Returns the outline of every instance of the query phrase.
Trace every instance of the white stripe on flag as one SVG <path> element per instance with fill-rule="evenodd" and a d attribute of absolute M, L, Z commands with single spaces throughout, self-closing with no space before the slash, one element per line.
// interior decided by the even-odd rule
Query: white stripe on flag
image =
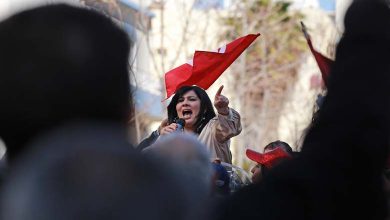
<path fill-rule="evenodd" d="M 224 47 L 219 48 L 218 53 L 225 53 L 226 49 L 226 45 L 222 46 Z"/>

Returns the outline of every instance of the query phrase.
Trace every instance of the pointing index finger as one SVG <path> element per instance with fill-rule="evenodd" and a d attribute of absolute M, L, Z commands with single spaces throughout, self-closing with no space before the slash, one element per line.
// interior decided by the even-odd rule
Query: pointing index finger
<path fill-rule="evenodd" d="M 224 87 L 223 84 L 218 90 L 216 94 L 216 96 L 220 96 L 222 91 Z"/>

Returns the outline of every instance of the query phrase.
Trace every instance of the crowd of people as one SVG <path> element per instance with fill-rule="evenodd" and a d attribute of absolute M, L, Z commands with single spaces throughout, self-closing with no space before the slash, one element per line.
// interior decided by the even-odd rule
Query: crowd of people
<path fill-rule="evenodd" d="M 308 128 L 301 152 L 293 152 L 288 143 L 278 140 L 267 144 L 262 153 L 249 149 L 242 149 L 256 165 L 252 169 L 252 182 L 233 189 L 234 180 L 230 139 L 241 132 L 240 114 L 229 105 L 229 99 L 222 94 L 223 86 L 219 88 L 212 102 L 205 90 L 195 85 L 181 87 L 175 93 L 167 108 L 167 116 L 156 131 L 136 146 L 130 144 L 128 132 L 128 120 L 135 113 L 130 110 L 133 103 L 130 84 L 128 60 L 132 50 L 133 40 L 110 18 L 92 9 L 59 4 L 43 6 L 18 13 L 0 22 L 0 136 L 7 148 L 6 161 L 7 167 L 1 172 L 0 189 L 0 218 L 9 220 L 82 219 L 163 219 L 171 220 L 248 219 L 386 219 L 389 215 L 387 197 L 390 187 L 386 166 L 388 160 L 390 139 L 390 6 L 387 0 L 354 0 L 345 17 L 345 32 L 337 47 L 336 59 L 328 83 L 327 93 L 313 122 Z"/>

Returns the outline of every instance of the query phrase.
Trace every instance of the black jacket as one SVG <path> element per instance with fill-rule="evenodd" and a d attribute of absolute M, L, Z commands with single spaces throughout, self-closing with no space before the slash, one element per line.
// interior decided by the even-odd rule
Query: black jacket
<path fill-rule="evenodd" d="M 141 151 L 147 147 L 151 145 L 156 141 L 159 136 L 157 129 L 156 131 L 153 131 L 150 136 L 146 138 L 139 143 L 136 148 L 137 150 Z"/>

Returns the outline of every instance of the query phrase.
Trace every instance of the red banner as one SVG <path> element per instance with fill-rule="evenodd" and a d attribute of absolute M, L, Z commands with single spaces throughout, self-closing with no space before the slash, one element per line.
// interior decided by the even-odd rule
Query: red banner
<path fill-rule="evenodd" d="M 177 89 L 183 86 L 187 86 L 196 85 L 206 90 L 216 81 L 219 77 L 240 55 L 260 34 L 250 34 L 248 35 L 237 39 L 222 47 L 215 51 L 196 51 L 194 54 L 193 60 L 176 68 L 169 71 L 165 74 L 165 81 L 167 96 L 168 99 Z"/>

